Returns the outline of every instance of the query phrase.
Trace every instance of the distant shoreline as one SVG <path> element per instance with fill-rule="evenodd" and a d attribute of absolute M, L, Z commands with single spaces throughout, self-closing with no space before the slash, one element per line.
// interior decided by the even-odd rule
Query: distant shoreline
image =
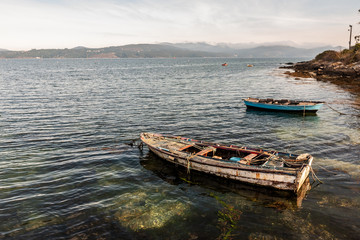
<path fill-rule="evenodd" d="M 94 58 L 105 59 L 128 58 L 156 58 L 207 57 L 251 58 L 299 58 L 310 59 L 320 52 L 330 48 L 336 48 L 334 47 L 328 46 L 313 48 L 299 48 L 279 45 L 267 46 L 261 46 L 250 48 L 239 48 L 228 46 L 219 45 L 215 46 L 207 44 L 193 43 L 187 44 L 137 44 L 99 48 L 94 48 L 78 47 L 70 49 L 34 49 L 27 51 L 10 51 L 3 49 L 0 52 L 0 59 L 21 58 L 27 59 L 34 58 Z"/>

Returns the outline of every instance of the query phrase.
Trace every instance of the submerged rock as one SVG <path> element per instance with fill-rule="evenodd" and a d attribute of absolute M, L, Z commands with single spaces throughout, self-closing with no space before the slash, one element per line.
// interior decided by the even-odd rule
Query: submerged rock
<path fill-rule="evenodd" d="M 151 194 L 139 191 L 127 194 L 121 195 L 120 205 L 119 209 L 115 212 L 115 217 L 123 226 L 135 231 L 143 229 L 148 229 L 159 228 L 163 227 L 171 221 L 178 217 L 183 218 L 189 213 L 189 205 L 176 199 L 171 199 L 171 200 L 161 197 L 157 197 L 151 196 Z"/>

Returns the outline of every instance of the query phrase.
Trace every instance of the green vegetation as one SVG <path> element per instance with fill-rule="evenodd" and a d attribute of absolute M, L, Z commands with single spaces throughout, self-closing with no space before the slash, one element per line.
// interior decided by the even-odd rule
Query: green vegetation
<path fill-rule="evenodd" d="M 341 62 L 344 64 L 351 64 L 360 61 L 360 44 L 355 44 L 357 45 L 353 46 L 350 50 L 346 49 L 340 52 L 335 51 L 331 50 L 325 51 L 322 53 L 318 54 L 315 58 L 316 61 L 336 62 Z"/>
<path fill-rule="evenodd" d="M 238 209 L 234 206 L 225 202 L 218 196 L 212 193 L 211 196 L 215 198 L 222 207 L 222 209 L 218 211 L 218 227 L 221 231 L 220 237 L 219 235 L 217 239 L 219 239 L 228 240 L 233 239 L 233 233 L 234 231 L 239 229 L 240 227 L 240 220 L 242 213 L 242 211 Z"/>

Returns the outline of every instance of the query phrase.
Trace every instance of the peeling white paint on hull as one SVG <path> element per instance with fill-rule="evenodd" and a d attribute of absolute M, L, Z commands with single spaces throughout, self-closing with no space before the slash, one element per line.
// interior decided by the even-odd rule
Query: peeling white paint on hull
<path fill-rule="evenodd" d="M 258 185 L 271 187 L 284 190 L 291 190 L 295 192 L 299 190 L 306 179 L 310 171 L 312 160 L 312 156 L 309 160 L 307 164 L 305 164 L 300 168 L 273 168 L 251 165 L 239 164 L 238 162 L 224 161 L 205 156 L 194 154 L 190 154 L 181 150 L 181 143 L 177 139 L 176 148 L 172 148 L 175 144 L 174 145 L 168 144 L 166 145 L 156 144 L 156 141 L 147 141 L 147 138 L 141 137 L 142 141 L 146 144 L 151 151 L 161 158 L 189 169 L 214 175 L 221 177 Z M 188 140 L 182 144 L 185 146 L 191 140 Z M 171 148 L 170 150 L 165 147 Z M 162 141 L 163 143 L 167 141 Z"/>
<path fill-rule="evenodd" d="M 210 166 L 206 166 L 190 161 L 190 169 L 206 173 L 215 175 L 226 178 L 254 184 L 273 187 L 279 189 L 288 190 L 292 190 L 296 189 L 296 176 L 289 176 L 279 174 L 254 172 L 250 171 L 235 169 L 225 169 L 217 167 Z M 187 160 L 172 157 L 157 150 L 150 148 L 153 152 L 161 158 L 173 163 L 178 164 L 186 168 L 187 168 Z"/>

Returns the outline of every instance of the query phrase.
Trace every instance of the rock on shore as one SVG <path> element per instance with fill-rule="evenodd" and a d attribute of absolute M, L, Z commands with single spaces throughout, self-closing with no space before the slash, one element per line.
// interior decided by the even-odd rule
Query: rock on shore
<path fill-rule="evenodd" d="M 360 91 L 360 44 L 357 44 L 349 50 L 344 50 L 340 52 L 329 50 L 319 54 L 312 60 L 303 62 L 299 62 L 291 65 L 281 67 L 295 70 L 293 72 L 288 71 L 284 73 L 294 77 L 309 78 L 314 78 L 321 81 L 329 81 L 339 85 L 346 88 L 351 88 L 357 92 Z"/>

